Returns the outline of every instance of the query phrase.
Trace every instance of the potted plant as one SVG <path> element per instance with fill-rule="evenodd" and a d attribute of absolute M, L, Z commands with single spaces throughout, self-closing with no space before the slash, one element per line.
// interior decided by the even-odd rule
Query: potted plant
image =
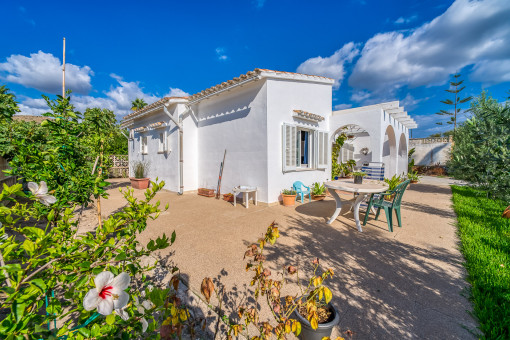
<path fill-rule="evenodd" d="M 319 300 L 317 296 L 315 304 L 317 309 L 318 323 L 312 325 L 304 315 L 307 315 L 307 307 L 310 303 L 310 300 L 296 308 L 293 314 L 297 321 L 299 321 L 301 325 L 301 332 L 299 336 L 300 340 L 321 340 L 325 337 L 329 338 L 332 332 L 333 327 L 339 323 L 339 313 L 333 305 L 320 300 Z"/>
<path fill-rule="evenodd" d="M 223 199 L 228 202 L 233 202 L 234 200 L 234 195 L 232 193 L 228 193 L 223 195 Z"/>
<path fill-rule="evenodd" d="M 326 189 L 323 183 L 316 182 L 314 183 L 313 183 L 311 192 L 313 201 L 314 200 L 324 200 L 324 199 L 326 196 Z"/>
<path fill-rule="evenodd" d="M 283 205 L 286 206 L 292 206 L 295 204 L 296 196 L 296 191 L 292 189 L 284 189 L 281 194 L 283 199 Z"/>
<path fill-rule="evenodd" d="M 407 177 L 410 181 L 410 183 L 418 183 L 419 181 L 419 179 L 418 172 L 415 172 L 411 171 L 410 173 L 409 171 Z"/>
<path fill-rule="evenodd" d="M 384 181 L 386 183 L 389 185 L 389 191 L 394 190 L 403 180 L 400 176 L 396 175 L 394 175 L 391 179 L 385 178 Z M 395 194 L 391 194 L 393 195 L 385 195 L 384 198 L 385 200 L 390 201 L 391 201 Z"/>
<path fill-rule="evenodd" d="M 135 161 L 136 162 L 133 162 L 132 170 L 133 168 L 134 177 L 130 177 L 131 185 L 133 188 L 138 189 L 147 189 L 149 186 L 150 182 L 150 178 L 146 177 L 149 169 L 149 162 Z"/>
<path fill-rule="evenodd" d="M 366 177 L 366 173 L 358 171 L 354 172 L 353 173 L 354 179 L 354 183 L 357 184 L 362 184 L 363 178 L 365 175 Z"/>
<path fill-rule="evenodd" d="M 345 163 L 341 163 L 339 166 L 340 170 L 342 174 L 342 177 L 349 178 L 352 176 L 352 173 L 356 165 L 356 161 L 351 159 Z"/>

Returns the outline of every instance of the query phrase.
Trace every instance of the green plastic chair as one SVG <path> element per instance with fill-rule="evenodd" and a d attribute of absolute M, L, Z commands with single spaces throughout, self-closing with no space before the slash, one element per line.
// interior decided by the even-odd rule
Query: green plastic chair
<path fill-rule="evenodd" d="M 407 187 L 411 180 L 406 180 L 400 184 L 393 190 L 380 194 L 372 194 L 366 211 L 364 220 L 363 225 L 365 226 L 367 222 L 370 211 L 372 207 L 377 208 L 377 211 L 375 216 L 375 220 L 377 220 L 379 216 L 381 209 L 384 209 L 390 233 L 393 232 L 393 210 L 395 210 L 398 222 L 398 226 L 402 228 L 401 217 L 401 201 L 404 193 Z M 395 195 L 392 201 L 385 201 L 383 197 L 394 194 Z"/>

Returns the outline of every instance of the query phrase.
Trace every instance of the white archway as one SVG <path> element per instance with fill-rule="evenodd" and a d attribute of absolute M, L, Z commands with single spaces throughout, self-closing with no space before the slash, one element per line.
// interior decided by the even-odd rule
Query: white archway
<path fill-rule="evenodd" d="M 356 168 L 360 169 L 364 163 L 368 163 L 372 161 L 373 150 L 373 143 L 372 138 L 368 131 L 362 126 L 355 124 L 347 124 L 338 128 L 331 136 L 331 144 L 335 143 L 337 137 L 343 132 L 349 137 L 344 144 L 352 152 L 348 152 L 348 155 L 340 155 L 338 162 L 345 161 L 345 156 L 356 161 Z"/>
<path fill-rule="evenodd" d="M 402 133 L 400 137 L 399 143 L 398 160 L 398 173 L 406 175 L 407 174 L 408 162 L 408 149 L 405 134 Z"/>
<path fill-rule="evenodd" d="M 396 140 L 395 133 L 393 128 L 390 124 L 386 130 L 384 138 L 382 154 L 382 158 L 384 163 L 385 169 L 385 175 L 384 173 L 385 178 L 389 178 L 397 173 L 397 157 Z"/>

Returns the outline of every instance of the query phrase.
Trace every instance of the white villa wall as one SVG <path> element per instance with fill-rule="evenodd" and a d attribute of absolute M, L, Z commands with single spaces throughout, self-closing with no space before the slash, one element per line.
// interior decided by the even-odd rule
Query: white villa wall
<path fill-rule="evenodd" d="M 268 202 L 275 202 L 279 200 L 281 189 L 290 188 L 295 181 L 301 181 L 306 185 L 310 185 L 314 182 L 324 182 L 330 179 L 330 161 L 327 169 L 320 169 L 316 170 L 310 169 L 283 172 L 283 161 L 282 128 L 283 123 L 291 123 L 300 126 L 329 132 L 329 120 L 332 108 L 332 89 L 331 84 L 326 84 L 268 79 L 267 84 L 267 162 L 268 182 Z M 293 117 L 293 110 L 301 110 L 320 115 L 326 119 L 321 122 L 315 123 L 299 119 Z M 327 152 L 329 158 L 330 151 Z"/>
<path fill-rule="evenodd" d="M 216 189 L 217 185 L 219 172 L 225 148 L 227 152 L 222 181 L 222 193 L 232 192 L 233 187 L 240 185 L 258 186 L 258 199 L 262 202 L 268 202 L 267 167 L 266 108 L 266 84 L 264 80 L 259 80 L 203 100 L 191 107 L 198 117 L 198 159 L 197 163 L 198 173 L 198 187 Z"/>
<path fill-rule="evenodd" d="M 148 131 L 139 133 L 137 132 L 134 133 L 134 139 L 129 141 L 130 176 L 134 176 L 132 167 L 133 163 L 137 160 L 148 162 L 150 166 L 148 176 L 153 181 L 157 178 L 165 181 L 165 189 L 175 191 L 179 191 L 178 154 L 178 129 L 172 121 L 170 126 L 162 128 L 158 128 Z M 141 126 L 145 126 L 159 121 L 170 122 L 169 118 L 162 109 L 141 118 L 137 122 L 136 127 Z M 159 133 L 166 131 L 169 136 L 168 141 L 168 146 L 171 151 L 162 153 L 158 153 L 159 139 Z M 140 136 L 147 136 L 148 150 L 147 154 L 140 154 Z M 170 111 L 175 108 L 175 105 Z"/>
<path fill-rule="evenodd" d="M 396 174 L 407 174 L 407 164 L 398 158 L 399 146 L 402 135 L 405 142 L 404 150 L 399 150 L 407 155 L 408 146 L 408 130 L 400 123 L 379 107 L 370 106 L 363 110 L 360 108 L 350 109 L 333 112 L 330 121 L 330 139 L 332 144 L 336 134 L 341 131 L 342 126 L 354 124 L 357 125 L 370 134 L 370 141 L 370 146 L 365 145 L 361 146 L 361 141 L 354 141 L 355 149 L 354 153 L 359 155 L 359 149 L 364 146 L 368 147 L 372 162 L 385 162 L 385 177 L 391 177 Z M 355 157 L 358 167 L 361 162 Z M 395 135 L 391 139 L 391 132 Z M 387 130 L 390 131 L 389 135 L 386 134 Z"/>
<path fill-rule="evenodd" d="M 410 148 L 415 148 L 415 152 L 412 157 L 415 161 L 415 165 L 430 166 L 438 164 L 445 165 L 449 160 L 451 156 L 452 140 L 446 137 L 441 137 L 437 138 L 428 138 L 410 139 Z"/>
<path fill-rule="evenodd" d="M 186 112 L 183 117 L 182 126 L 183 124 L 183 180 L 184 192 L 189 191 L 194 191 L 198 189 L 198 122 L 195 115 L 191 112 L 187 110 L 184 104 L 177 104 L 182 108 L 181 110 Z"/>

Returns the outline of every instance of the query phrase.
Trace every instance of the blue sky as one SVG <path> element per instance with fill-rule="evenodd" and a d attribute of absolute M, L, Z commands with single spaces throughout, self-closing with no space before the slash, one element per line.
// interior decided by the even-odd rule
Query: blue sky
<path fill-rule="evenodd" d="M 466 82 L 465 95 L 478 95 L 484 88 L 500 101 L 506 100 L 510 87 L 510 0 L 454 1 L 381 1 L 359 0 L 327 1 L 271 0 L 239 0 L 235 1 L 89 1 L 85 2 L 9 1 L 2 5 L 3 19 L 0 24 L 4 34 L 0 48 L 0 83 L 5 84 L 15 93 L 24 114 L 40 114 L 46 111 L 41 95 L 61 93 L 62 38 L 66 36 L 66 83 L 73 91 L 73 101 L 78 110 L 97 106 L 112 109 L 120 116 L 129 112 L 130 102 L 140 96 L 149 103 L 163 96 L 192 94 L 256 68 L 316 74 L 334 78 L 333 106 L 337 108 L 356 107 L 385 101 L 400 100 L 419 125 L 412 137 L 422 137 L 446 129 L 435 124 L 439 117 L 433 113 L 441 109 L 449 109 L 439 102 L 449 96 L 444 90 L 453 73 L 461 71 Z"/>

